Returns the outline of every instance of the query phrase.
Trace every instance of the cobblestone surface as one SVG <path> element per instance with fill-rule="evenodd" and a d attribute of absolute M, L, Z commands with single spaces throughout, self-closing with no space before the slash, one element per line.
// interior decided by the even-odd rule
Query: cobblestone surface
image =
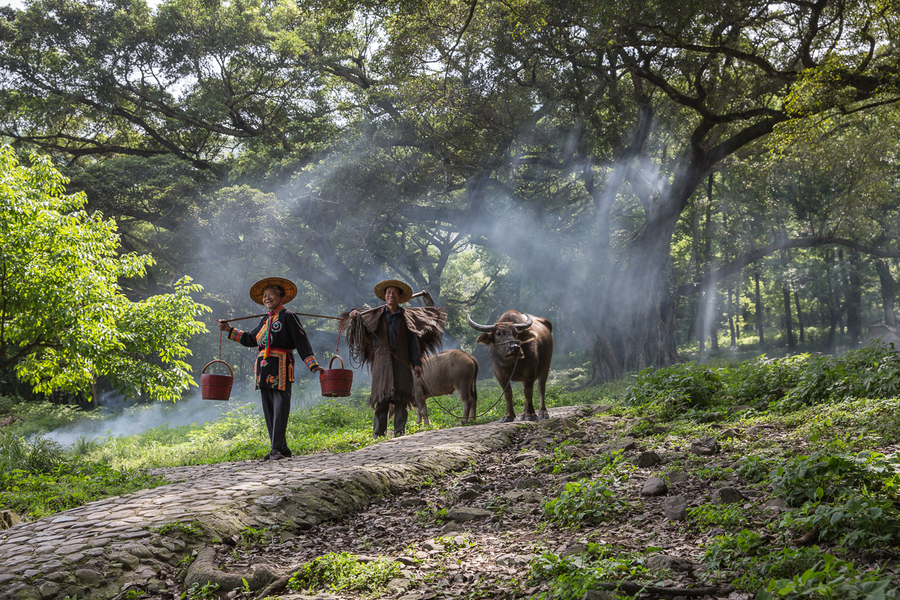
<path fill-rule="evenodd" d="M 122 497 L 107 498 L 36 521 L 17 525 L 0 532 L 0 599 L 113 598 L 133 586 L 148 590 L 160 585 L 160 573 L 180 564 L 216 539 L 236 535 L 246 528 L 261 528 L 277 525 L 300 530 L 365 507 L 371 498 L 416 486 L 426 478 L 463 468 L 478 455 L 508 446 L 518 427 L 533 427 L 533 423 L 496 423 L 423 432 L 381 442 L 355 452 L 294 457 L 280 461 L 250 461 L 164 470 L 170 484 Z M 550 409 L 551 417 L 567 416 L 580 410 L 576 406 Z"/>

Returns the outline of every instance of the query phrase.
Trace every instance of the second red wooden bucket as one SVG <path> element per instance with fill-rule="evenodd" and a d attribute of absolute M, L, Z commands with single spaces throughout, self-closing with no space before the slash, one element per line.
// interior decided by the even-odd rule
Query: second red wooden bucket
<path fill-rule="evenodd" d="M 230 366 L 225 361 L 219 360 L 213 360 L 206 364 L 201 372 L 201 395 L 203 399 L 229 401 L 233 382 L 233 372 Z M 224 375 L 206 374 L 205 370 L 214 363 L 221 363 L 228 367 L 229 375 Z"/>
<path fill-rule="evenodd" d="M 329 368 L 319 373 L 322 395 L 328 397 L 341 397 L 350 395 L 353 374 L 352 370 L 344 369 L 343 360 L 339 355 L 334 355 L 329 363 Z M 341 368 L 337 369 L 331 368 L 335 359 L 339 359 Z"/>

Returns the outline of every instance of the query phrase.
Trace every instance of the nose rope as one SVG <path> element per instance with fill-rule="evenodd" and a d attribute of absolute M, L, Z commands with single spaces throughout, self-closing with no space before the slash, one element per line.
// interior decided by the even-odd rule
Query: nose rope
<path fill-rule="evenodd" d="M 348 362 L 355 368 L 361 367 L 363 362 L 362 357 L 365 340 L 365 335 L 361 321 L 361 316 L 357 315 L 356 320 L 358 321 L 353 328 L 348 327 L 347 331 L 348 341 Z M 507 389 L 511 386 L 512 380 L 511 375 L 505 386 L 503 386 L 497 399 L 489 408 L 480 414 L 476 415 L 475 419 L 482 417 L 489 412 L 493 410 L 503 397 Z M 434 402 L 446 413 L 455 418 L 462 419 L 461 415 L 457 415 L 450 410 L 446 408 L 433 396 Z M 390 355 L 413 370 L 413 366 L 393 353 L 389 347 Z M 517 340 L 513 340 L 494 344 L 495 346 L 504 345 L 508 345 L 519 341 Z M 512 369 L 514 372 L 520 358 L 518 354 Z M 427 385 L 423 380 L 423 385 L 430 394 L 430 391 Z M 351 340 L 351 330 L 354 334 Z"/>
<path fill-rule="evenodd" d="M 476 420 L 493 410 L 504 396 L 506 389 L 512 384 L 512 377 L 510 377 L 505 386 L 501 389 L 500 394 L 492 405 L 486 410 L 481 413 L 476 415 L 472 420 Z M 457 415 L 445 407 L 437 400 L 437 396 L 432 396 L 431 399 L 446 413 L 455 418 L 462 420 L 462 415 Z M 515 369 L 519 360 L 519 356 L 517 356 L 512 371 L 514 372 Z M 427 389 L 427 385 L 423 380 L 423 384 L 426 388 L 426 391 L 431 391 Z"/>

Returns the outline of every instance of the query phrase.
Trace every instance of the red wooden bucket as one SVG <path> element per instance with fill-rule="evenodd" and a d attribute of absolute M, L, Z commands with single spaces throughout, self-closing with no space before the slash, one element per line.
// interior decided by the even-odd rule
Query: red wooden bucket
<path fill-rule="evenodd" d="M 322 395 L 328 397 L 335 397 L 350 396 L 353 374 L 352 370 L 344 369 L 343 360 L 339 355 L 334 355 L 329 364 L 329 368 L 319 373 Z M 335 359 L 339 359 L 341 368 L 337 369 L 331 368 L 332 364 Z"/>
<path fill-rule="evenodd" d="M 213 360 L 206 364 L 201 372 L 201 395 L 203 399 L 228 401 L 233 383 L 233 372 L 230 366 L 225 361 L 219 360 Z M 228 367 L 229 375 L 222 375 L 206 374 L 205 370 L 214 363 L 221 363 Z"/>

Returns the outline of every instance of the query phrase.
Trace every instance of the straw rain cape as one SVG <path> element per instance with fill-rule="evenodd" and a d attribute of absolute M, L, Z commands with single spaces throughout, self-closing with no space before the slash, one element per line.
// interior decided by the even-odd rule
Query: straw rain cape
<path fill-rule="evenodd" d="M 395 346 L 391 348 L 388 339 L 387 327 L 383 309 L 359 315 L 356 319 L 350 321 L 347 332 L 347 338 L 351 360 L 360 366 L 365 365 L 372 376 L 372 390 L 368 405 L 372 407 L 387 399 L 412 405 L 414 398 L 413 374 L 406 336 L 413 335 L 418 339 L 421 355 L 437 353 L 442 347 L 442 336 L 447 316 L 443 309 L 431 307 L 402 308 L 405 327 L 401 327 Z M 349 317 L 349 312 L 341 316 Z"/>

